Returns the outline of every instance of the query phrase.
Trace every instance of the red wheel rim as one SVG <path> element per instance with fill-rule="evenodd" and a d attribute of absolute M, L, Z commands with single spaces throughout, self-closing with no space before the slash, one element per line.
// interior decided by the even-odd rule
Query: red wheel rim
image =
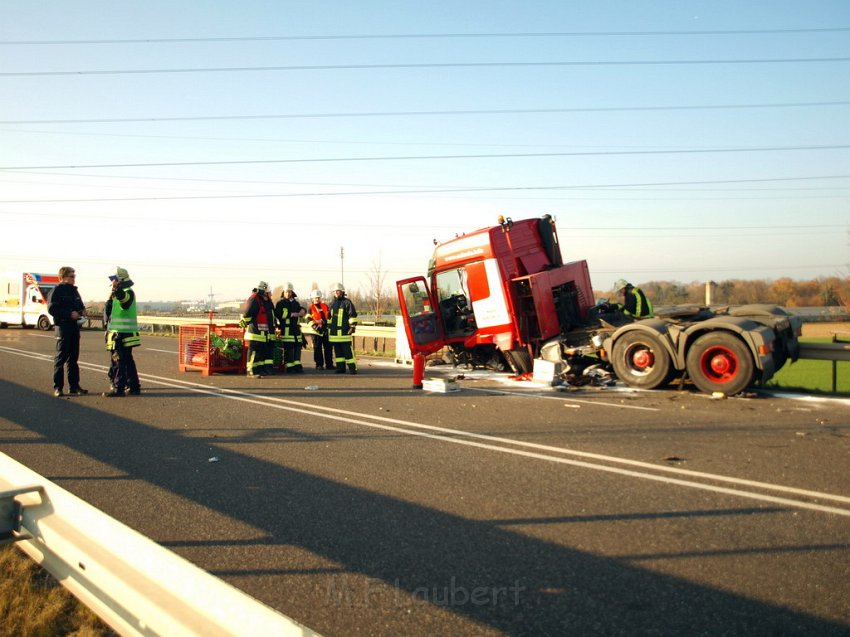
<path fill-rule="evenodd" d="M 632 358 L 633 366 L 637 369 L 644 370 L 650 367 L 654 364 L 654 356 L 651 350 L 645 349 L 640 349 L 635 351 Z"/>
<path fill-rule="evenodd" d="M 737 376 L 739 369 L 739 361 L 737 355 L 733 351 L 726 347 L 720 346 L 717 346 L 706 349 L 701 355 L 700 360 L 700 369 L 702 374 L 707 378 L 716 383 L 726 383 L 731 381 Z"/>
<path fill-rule="evenodd" d="M 624 357 L 626 365 L 632 374 L 637 375 L 646 375 L 651 372 L 655 363 L 655 357 L 652 350 L 642 343 L 635 343 L 624 352 Z"/>

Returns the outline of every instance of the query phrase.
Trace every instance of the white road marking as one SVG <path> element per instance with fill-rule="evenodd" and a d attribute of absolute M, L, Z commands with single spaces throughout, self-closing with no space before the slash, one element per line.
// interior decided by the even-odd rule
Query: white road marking
<path fill-rule="evenodd" d="M 164 353 L 177 355 L 177 351 L 175 350 L 164 350 L 146 347 L 143 347 L 144 351 L 150 351 Z"/>
<path fill-rule="evenodd" d="M 629 466 L 651 471 L 678 475 L 694 479 L 699 478 L 804 497 L 850 504 L 850 497 L 780 485 L 670 467 L 622 458 L 470 432 L 466 431 L 429 425 L 268 396 L 259 396 L 250 392 L 222 388 L 141 373 L 139 377 L 149 383 L 180 389 L 186 389 L 201 394 L 260 405 L 297 413 L 461 445 L 641 479 L 788 506 L 850 517 L 850 510 L 811 502 L 698 482 L 684 479 L 561 457 L 565 455 Z M 0 351 L 48 362 L 53 360 L 51 356 L 0 346 Z M 82 368 L 98 371 L 106 370 L 106 366 L 82 362 Z M 505 444 L 537 450 L 531 451 L 501 446 Z"/>

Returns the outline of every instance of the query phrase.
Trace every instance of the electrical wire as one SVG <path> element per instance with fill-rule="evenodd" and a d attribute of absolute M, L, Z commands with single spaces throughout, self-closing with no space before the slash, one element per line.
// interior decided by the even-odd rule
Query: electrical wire
<path fill-rule="evenodd" d="M 833 27 L 825 28 L 765 29 L 741 30 L 687 30 L 641 31 L 533 32 L 508 32 L 392 34 L 332 34 L 277 36 L 251 36 L 172 38 L 100 39 L 76 40 L 10 40 L 0 41 L 0 45 L 81 45 L 187 43 L 284 41 L 317 40 L 451 39 L 474 38 L 545 38 L 568 37 L 629 37 L 745 35 L 801 34 L 810 33 L 833 33 L 850 31 L 850 27 Z"/>
<path fill-rule="evenodd" d="M 137 69 L 86 70 L 68 71 L 34 71 L 0 72 L 0 77 L 96 76 L 114 75 L 175 74 L 202 73 L 262 72 L 314 71 L 339 70 L 381 70 L 447 68 L 516 68 L 541 67 L 641 66 L 720 65 L 771 64 L 806 63 L 833 63 L 850 61 L 850 57 L 819 57 L 817 58 L 778 58 L 675 60 L 630 60 L 582 61 L 475 62 L 346 64 L 275 66 L 215 67 Z"/>
<path fill-rule="evenodd" d="M 631 188 L 688 185 L 735 184 L 802 181 L 813 180 L 847 179 L 850 175 L 838 175 L 721 180 L 657 182 L 646 182 L 576 185 L 482 187 L 470 188 L 451 188 L 408 190 L 325 192 L 301 193 L 276 193 L 221 195 L 201 195 L 146 197 L 112 198 L 47 199 L 35 200 L 0 200 L 0 204 L 53 203 L 68 203 L 136 201 L 187 200 L 273 198 L 344 196 L 427 194 L 480 192 L 507 192 L 565 190 L 589 190 L 615 188 Z"/>
<path fill-rule="evenodd" d="M 832 101 L 701 105 L 669 105 L 647 106 L 541 108 L 531 109 L 477 109 L 414 111 L 333 112 L 325 113 L 264 114 L 252 115 L 184 116 L 175 116 L 132 118 L 111 118 L 15 120 L 0 120 L 0 125 L 63 124 L 92 123 L 159 122 L 204 121 L 239 120 L 347 118 L 393 117 L 450 116 L 529 114 L 588 113 L 713 110 L 789 108 L 800 108 L 842 106 L 850 105 L 850 100 Z M 272 141 L 292 141 L 290 140 L 268 140 Z"/>
<path fill-rule="evenodd" d="M 106 168 L 198 166 L 276 164 L 305 163 L 358 162 L 478 159 L 567 157 L 606 156 L 661 155 L 687 155 L 694 154 L 771 152 L 817 150 L 837 150 L 850 148 L 850 144 L 832 144 L 827 145 L 773 146 L 742 148 L 684 149 L 599 151 L 546 152 L 542 153 L 500 153 L 482 154 L 354 157 L 276 159 L 254 160 L 224 160 L 202 161 L 99 164 L 23 166 L 0 166 L 0 170 L 54 170 Z"/>

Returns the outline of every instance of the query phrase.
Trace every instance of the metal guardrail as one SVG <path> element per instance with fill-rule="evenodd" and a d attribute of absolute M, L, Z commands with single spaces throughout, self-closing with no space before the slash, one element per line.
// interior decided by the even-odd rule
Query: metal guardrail
<path fill-rule="evenodd" d="M 800 358 L 804 359 L 834 361 L 850 362 L 850 342 L 843 342 L 836 341 L 832 342 L 800 342 Z"/>
<path fill-rule="evenodd" d="M 187 325 L 208 325 L 211 323 L 218 326 L 231 325 L 238 323 L 238 319 L 207 319 L 200 317 L 186 318 L 155 316 L 140 316 L 136 319 L 140 325 L 174 326 Z M 396 328 L 392 327 L 361 325 L 357 325 L 356 334 L 360 336 L 368 336 L 382 338 L 396 338 Z M 302 324 L 301 329 L 306 334 L 310 334 L 314 333 L 308 325 Z"/>
<path fill-rule="evenodd" d="M 267 635 L 299 637 L 318 636 L 315 632 L 222 581 L 100 511 L 4 454 L 0 453 L 0 528 L 6 541 L 13 541 L 120 635 L 183 637 L 219 635 Z"/>

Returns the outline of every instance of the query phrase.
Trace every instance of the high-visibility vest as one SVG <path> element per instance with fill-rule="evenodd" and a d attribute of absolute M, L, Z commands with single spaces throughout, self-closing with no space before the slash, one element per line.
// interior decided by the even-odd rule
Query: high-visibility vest
<path fill-rule="evenodd" d="M 133 296 L 131 304 L 126 308 L 122 307 L 121 303 L 116 298 L 112 305 L 112 310 L 108 322 L 108 330 L 114 332 L 133 333 L 138 331 L 137 310 L 135 295 L 131 295 Z"/>
<path fill-rule="evenodd" d="M 109 350 L 115 349 L 118 333 L 123 335 L 120 339 L 121 345 L 126 348 L 135 347 L 141 344 L 138 332 L 137 307 L 135 295 L 128 290 L 124 290 L 126 294 L 131 296 L 132 300 L 129 306 L 123 308 L 117 297 L 113 301 L 107 325 L 108 331 L 106 345 Z"/>

